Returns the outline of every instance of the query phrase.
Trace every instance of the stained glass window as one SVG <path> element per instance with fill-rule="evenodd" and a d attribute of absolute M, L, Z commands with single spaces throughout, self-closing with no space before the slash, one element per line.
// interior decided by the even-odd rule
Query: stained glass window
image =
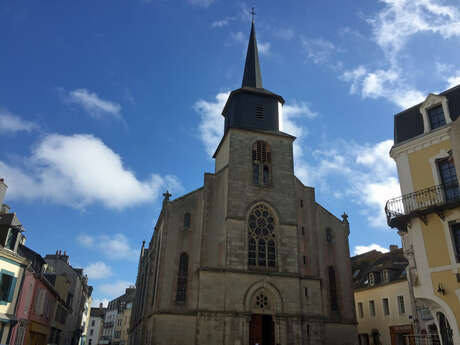
<path fill-rule="evenodd" d="M 275 221 L 272 213 L 265 205 L 255 206 L 249 216 L 248 227 L 248 266 L 271 267 L 276 267 L 276 249 L 275 226 Z"/>
<path fill-rule="evenodd" d="M 177 281 L 176 298 L 176 302 L 180 303 L 184 303 L 186 299 L 186 292 L 188 273 L 188 256 L 186 253 L 182 253 L 180 257 L 178 274 Z"/>

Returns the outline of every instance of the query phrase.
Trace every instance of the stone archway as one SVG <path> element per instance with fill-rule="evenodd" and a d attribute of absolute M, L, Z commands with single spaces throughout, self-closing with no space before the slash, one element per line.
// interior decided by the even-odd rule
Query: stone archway
<path fill-rule="evenodd" d="M 457 325 L 455 317 L 452 311 L 446 303 L 441 299 L 435 296 L 432 298 L 416 298 L 417 302 L 427 307 L 430 311 L 436 326 L 438 333 L 438 335 L 441 340 L 443 345 L 449 345 L 456 344 L 460 339 Z"/>
<path fill-rule="evenodd" d="M 259 281 L 251 286 L 248 290 L 245 297 L 245 310 L 250 313 L 249 324 L 249 345 L 274 345 L 278 343 L 280 338 L 279 323 L 276 318 L 276 315 L 282 312 L 282 301 L 281 296 L 277 288 L 272 284 L 266 281 Z"/>

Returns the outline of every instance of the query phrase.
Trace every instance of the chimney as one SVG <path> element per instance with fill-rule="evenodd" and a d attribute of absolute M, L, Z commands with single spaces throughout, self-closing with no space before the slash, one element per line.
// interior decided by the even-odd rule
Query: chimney
<path fill-rule="evenodd" d="M 389 248 L 390 252 L 392 252 L 399 249 L 398 245 L 390 245 Z"/>
<path fill-rule="evenodd" d="M 8 186 L 5 183 L 3 178 L 0 178 L 0 205 L 4 205 L 3 204 L 7 190 Z M 3 209 L 2 210 L 3 212 Z"/>

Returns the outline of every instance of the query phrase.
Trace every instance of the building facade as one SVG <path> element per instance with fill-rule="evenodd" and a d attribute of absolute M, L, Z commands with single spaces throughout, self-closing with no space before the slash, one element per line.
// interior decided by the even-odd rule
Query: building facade
<path fill-rule="evenodd" d="M 36 345 L 59 344 L 54 342 L 52 328 L 52 323 L 56 315 L 56 311 L 59 305 L 65 306 L 64 300 L 60 297 L 59 293 L 54 287 L 46 278 L 44 274 L 46 268 L 46 264 L 44 260 L 40 255 L 24 245 L 19 245 L 18 252 L 20 255 L 28 260 L 29 264 L 26 270 L 18 301 L 17 315 L 18 323 L 13 331 L 11 339 L 11 344 L 18 345 L 32 344 Z"/>
<path fill-rule="evenodd" d="M 7 189 L 7 185 L 0 178 L 0 344 L 10 344 L 11 336 L 18 321 L 17 314 L 17 305 L 25 270 L 28 264 L 27 260 L 18 254 L 18 249 L 21 244 L 25 242 L 25 238 L 23 234 L 23 228 L 15 213 L 10 212 L 8 206 L 3 204 Z"/>
<path fill-rule="evenodd" d="M 84 274 L 82 269 L 72 267 L 69 262 L 69 257 L 65 252 L 57 251 L 56 254 L 49 254 L 44 257 L 47 264 L 46 276 L 48 280 L 54 281 L 61 277 L 65 277 L 69 284 L 69 288 L 66 299 L 66 305 L 69 309 L 69 312 L 62 311 L 61 317 L 61 321 L 65 320 L 65 327 L 61 335 L 60 334 L 63 344 L 78 345 L 86 327 L 83 323 L 83 319 L 85 314 L 85 306 L 87 306 L 91 298 L 92 291 L 92 287 L 88 285 L 88 278 Z"/>
<path fill-rule="evenodd" d="M 98 306 L 100 307 L 95 307 L 91 308 L 89 322 L 87 337 L 87 345 L 98 345 L 100 340 L 102 336 L 105 316 L 106 308 L 103 308 L 102 303 Z"/>
<path fill-rule="evenodd" d="M 382 253 L 375 250 L 356 256 L 352 257 L 352 266 L 355 291 L 355 303 L 358 325 L 359 345 L 377 345 L 384 344 L 398 345 L 415 344 L 416 337 L 414 333 L 413 318 L 415 314 L 411 301 L 409 286 L 406 275 L 407 260 L 404 256 L 403 250 L 395 246 L 390 246 L 390 252 Z"/>
<path fill-rule="evenodd" d="M 99 343 L 101 344 L 120 345 L 126 345 L 128 340 L 127 333 L 128 335 L 128 329 L 130 325 L 128 320 L 130 319 L 133 301 L 135 296 L 136 290 L 133 286 L 126 289 L 124 294 L 109 302 L 105 315 L 103 335 Z"/>
<path fill-rule="evenodd" d="M 395 141 L 390 153 L 397 165 L 402 196 L 388 201 L 385 208 L 389 225 L 397 230 L 401 236 L 405 254 L 409 262 L 408 271 L 408 280 L 413 292 L 416 305 L 424 305 L 431 314 L 437 326 L 437 331 L 441 340 L 443 345 L 460 344 L 459 322 L 460 318 L 460 190 L 458 185 L 457 172 L 460 168 L 460 123 L 457 118 L 460 114 L 460 87 L 457 86 L 439 94 L 429 94 L 424 102 L 395 115 Z M 422 315 L 415 315 L 415 326 L 418 332 L 427 332 L 420 323 Z"/>
<path fill-rule="evenodd" d="M 136 285 L 136 294 L 131 321 L 130 345 L 151 345 L 228 344 L 237 345 L 307 344 L 344 345 L 357 343 L 356 325 L 348 241 L 349 226 L 346 214 L 340 220 L 316 202 L 314 189 L 303 185 L 293 174 L 293 143 L 296 138 L 280 131 L 279 125 L 284 99 L 262 87 L 262 83 L 254 27 L 253 23 L 249 42 L 242 87 L 231 93 L 223 111 L 225 119 L 225 133 L 214 155 L 216 172 L 205 174 L 203 187 L 171 201 L 169 192 L 165 192 L 163 206 L 151 240 L 147 247 L 142 246 Z"/>

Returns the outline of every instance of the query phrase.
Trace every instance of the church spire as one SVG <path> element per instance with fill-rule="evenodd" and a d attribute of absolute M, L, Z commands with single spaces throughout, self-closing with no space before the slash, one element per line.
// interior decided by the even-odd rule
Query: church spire
<path fill-rule="evenodd" d="M 254 23 L 254 18 L 252 22 L 250 37 L 248 47 L 243 78 L 242 87 L 262 88 L 262 80 L 259 61 L 257 44 Z"/>

